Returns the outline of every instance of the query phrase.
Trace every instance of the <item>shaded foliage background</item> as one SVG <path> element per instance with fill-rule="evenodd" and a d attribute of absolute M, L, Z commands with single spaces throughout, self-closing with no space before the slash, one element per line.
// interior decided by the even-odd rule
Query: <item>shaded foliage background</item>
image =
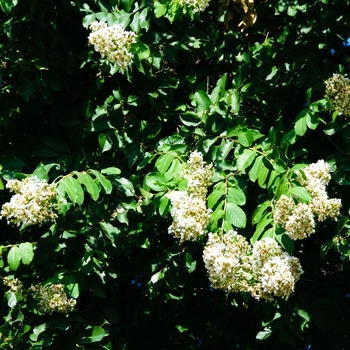
<path fill-rule="evenodd" d="M 94 1 L 15 1 L 3 0 L 1 4 L 0 24 L 1 32 L 0 57 L 1 88 L 0 131 L 2 176 L 5 180 L 34 172 L 39 163 L 56 165 L 47 173 L 51 180 L 71 172 L 118 167 L 121 174 L 106 174 L 114 192 L 100 191 L 98 201 L 85 194 L 84 203 L 67 204 L 66 212 L 53 226 L 14 228 L 1 221 L 1 243 L 3 250 L 2 276 L 15 275 L 27 286 L 50 279 L 63 282 L 69 294 L 77 299 L 77 310 L 68 315 L 38 315 L 30 303 L 18 303 L 11 308 L 4 299 L 0 312 L 4 320 L 0 328 L 2 348 L 37 349 L 48 347 L 54 349 L 236 349 L 343 349 L 349 347 L 350 309 L 349 239 L 348 235 L 350 130 L 348 117 L 332 115 L 324 106 L 324 81 L 334 73 L 348 73 L 350 51 L 346 43 L 349 31 L 349 1 L 256 1 L 257 23 L 242 33 L 238 30 L 241 14 L 217 16 L 218 4 L 214 1 L 194 22 L 185 16 L 171 23 L 167 18 L 154 16 L 153 2 L 128 0 Z M 294 254 L 299 257 L 305 272 L 289 300 L 267 303 L 239 295 L 229 295 L 211 288 L 202 259 L 203 241 L 179 245 L 167 232 L 171 222 L 169 201 L 163 194 L 177 186 L 175 160 L 196 149 L 202 151 L 207 162 L 212 162 L 217 170 L 215 184 L 237 170 L 236 161 L 246 149 L 262 151 L 264 166 L 254 170 L 253 160 L 242 165 L 231 185 L 245 193 L 240 203 L 247 217 L 247 223 L 241 218 L 239 232 L 251 239 L 260 221 L 265 229 L 263 218 L 251 219 L 256 206 L 272 199 L 276 190 L 274 179 L 296 164 L 327 160 L 335 170 L 329 190 L 331 195 L 343 200 L 342 216 L 338 222 L 324 222 L 310 239 L 295 243 Z M 135 55 L 135 66 L 124 75 L 116 72 L 87 45 L 88 26 L 95 18 L 106 19 L 107 13 L 114 15 L 107 18 L 136 32 L 141 42 Z M 13 271 L 6 263 L 7 248 L 22 242 L 34 242 L 34 261 Z M 1 192 L 1 202 L 9 201 L 10 196 L 6 190 Z M 218 220 L 223 220 L 222 213 L 216 210 Z M 215 212 L 221 197 L 212 205 Z M 259 179 L 266 168 L 266 177 Z"/>

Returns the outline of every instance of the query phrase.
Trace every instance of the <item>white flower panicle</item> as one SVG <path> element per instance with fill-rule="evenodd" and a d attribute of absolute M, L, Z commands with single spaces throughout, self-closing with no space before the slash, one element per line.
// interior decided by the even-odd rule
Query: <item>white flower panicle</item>
<path fill-rule="evenodd" d="M 43 285 L 39 283 L 36 285 L 29 288 L 29 292 L 32 293 L 34 298 L 38 300 L 38 311 L 44 314 L 52 314 L 55 312 L 67 314 L 73 311 L 76 304 L 76 300 L 67 296 L 64 290 L 64 284 L 59 284 Z"/>
<path fill-rule="evenodd" d="M 173 191 L 172 193 L 174 194 L 171 198 L 172 205 L 171 214 L 173 218 L 173 223 L 169 228 L 169 232 L 179 239 L 181 243 L 187 240 L 195 240 L 205 233 L 206 226 L 208 226 L 211 210 L 207 209 L 206 204 L 207 187 L 211 184 L 211 180 L 214 173 L 213 165 L 205 165 L 201 152 L 192 152 L 186 167 L 181 176 L 187 180 L 187 191 Z"/>
<path fill-rule="evenodd" d="M 296 204 L 292 198 L 282 195 L 276 204 L 276 209 L 274 215 L 274 221 L 286 229 L 286 233 L 292 240 L 303 239 L 315 232 L 315 217 L 320 222 L 324 221 L 328 218 L 336 220 L 340 213 L 341 203 L 340 199 L 333 198 L 329 199 L 326 188 L 330 180 L 330 166 L 323 160 L 319 160 L 318 162 L 310 165 L 300 171 L 296 171 L 296 180 L 310 193 L 312 200 L 308 203 L 300 203 Z"/>
<path fill-rule="evenodd" d="M 301 186 L 305 187 L 311 195 L 313 197 L 323 195 L 326 191 L 326 187 L 331 179 L 330 172 L 330 167 L 328 163 L 324 162 L 324 160 L 320 160 L 316 163 L 311 164 L 302 170 L 303 173 L 296 171 L 297 179 Z"/>
<path fill-rule="evenodd" d="M 4 277 L 3 280 L 3 284 L 9 288 L 9 292 L 11 292 L 17 294 L 22 294 L 24 293 L 23 284 L 20 280 L 16 278 L 10 279 L 6 277 Z"/>
<path fill-rule="evenodd" d="M 214 169 L 212 164 L 206 165 L 200 152 L 192 152 L 188 161 L 187 164 L 188 165 L 185 169 L 182 175 L 188 182 L 187 185 L 187 192 L 194 195 L 198 197 L 206 197 L 207 192 L 207 188 L 212 182 L 212 178 L 214 174 Z"/>
<path fill-rule="evenodd" d="M 250 245 L 243 236 L 239 235 L 233 231 L 231 231 L 223 235 L 209 233 L 207 245 L 205 246 L 203 254 L 203 259 L 213 288 L 222 289 L 227 292 L 249 292 L 251 288 L 250 281 L 252 278 L 249 256 L 251 249 Z"/>
<path fill-rule="evenodd" d="M 180 243 L 181 243 L 187 240 L 194 240 L 200 237 L 200 235 L 204 234 L 206 228 L 209 222 L 210 212 L 211 212 L 206 206 L 206 202 L 200 197 L 195 197 L 185 191 L 181 191 L 177 199 L 172 199 L 172 205 L 171 214 L 173 218 L 173 222 L 169 229 L 169 233 L 173 233 L 176 238 L 180 239 Z"/>
<path fill-rule="evenodd" d="M 292 213 L 288 218 L 287 222 L 285 224 L 286 233 L 291 239 L 295 240 L 299 239 L 303 239 L 307 237 L 315 232 L 315 222 L 313 213 L 311 209 L 310 205 L 303 203 L 298 203 L 295 207 Z"/>
<path fill-rule="evenodd" d="M 274 214 L 274 218 L 275 222 L 280 224 L 284 227 L 288 221 L 289 217 L 292 213 L 295 206 L 295 204 L 292 198 L 287 197 L 286 195 L 282 195 L 278 201 L 276 205 L 275 213 Z"/>
<path fill-rule="evenodd" d="M 272 301 L 276 297 L 280 297 L 287 300 L 292 292 L 294 291 L 295 285 L 303 271 L 300 264 L 299 259 L 290 255 L 279 246 L 276 241 L 270 238 L 265 238 L 257 242 L 252 248 L 244 237 L 239 235 L 235 232 L 230 232 L 221 236 L 210 233 L 207 245 L 204 249 L 203 258 L 211 282 L 214 288 L 222 289 L 227 292 L 249 292 L 254 298 Z"/>
<path fill-rule="evenodd" d="M 13 224 L 19 226 L 22 224 L 26 226 L 38 224 L 40 225 L 48 221 L 54 221 L 58 217 L 54 210 L 57 210 L 57 204 L 55 186 L 54 184 L 48 184 L 47 181 L 38 179 L 36 176 L 31 176 L 26 178 L 21 181 L 17 180 L 11 180 L 7 182 L 6 187 L 16 194 L 11 197 L 10 202 L 3 204 L 0 218 L 6 217 L 8 224 Z"/>
<path fill-rule="evenodd" d="M 294 291 L 295 285 L 303 271 L 298 258 L 292 256 L 283 250 L 273 238 L 265 238 L 257 242 L 256 242 L 252 250 L 251 260 L 252 264 L 252 269 L 255 276 L 256 282 L 255 288 L 252 294 L 256 299 L 264 299 L 271 302 L 276 297 L 280 297 L 287 300 L 292 292 Z"/>
<path fill-rule="evenodd" d="M 182 7 L 183 7 L 183 13 L 185 13 L 189 10 L 192 10 L 193 13 L 202 12 L 207 8 L 209 4 L 209 0 L 176 0 L 178 4 Z"/>
<path fill-rule="evenodd" d="M 349 116 L 350 114 L 350 79 L 347 78 L 340 74 L 334 74 L 332 77 L 325 81 L 326 87 L 326 98 L 332 109 L 344 115 Z"/>
<path fill-rule="evenodd" d="M 130 50 L 132 45 L 136 43 L 136 34 L 131 31 L 126 31 L 119 25 L 107 26 L 107 23 L 95 21 L 90 26 L 91 33 L 88 38 L 88 44 L 94 46 L 95 51 L 101 54 L 102 58 L 106 57 L 110 61 L 114 63 L 123 71 L 132 64 L 134 55 Z"/>

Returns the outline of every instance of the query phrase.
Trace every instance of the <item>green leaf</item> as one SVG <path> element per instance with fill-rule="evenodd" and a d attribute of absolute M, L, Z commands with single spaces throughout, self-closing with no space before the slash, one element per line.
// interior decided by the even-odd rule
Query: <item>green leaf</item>
<path fill-rule="evenodd" d="M 163 16 L 167 13 L 167 6 L 163 4 L 159 1 L 155 1 L 153 5 L 154 7 L 154 13 L 157 18 L 159 18 Z"/>
<path fill-rule="evenodd" d="M 21 253 L 18 247 L 16 246 L 10 249 L 7 256 L 7 262 L 11 269 L 15 271 L 19 266 L 21 259 Z"/>
<path fill-rule="evenodd" d="M 18 247 L 21 257 L 23 264 L 27 265 L 31 264 L 30 263 L 33 259 L 34 255 L 33 246 L 31 243 L 27 242 L 25 243 L 21 243 Z"/>
<path fill-rule="evenodd" d="M 160 200 L 159 207 L 159 214 L 164 217 L 165 216 L 169 213 L 170 209 L 170 201 L 168 197 L 164 196 L 162 196 Z"/>
<path fill-rule="evenodd" d="M 182 169 L 184 165 L 180 161 L 179 159 L 174 159 L 170 166 L 168 170 L 164 175 L 167 180 L 169 181 L 174 178 L 177 178 L 181 172 Z"/>
<path fill-rule="evenodd" d="M 226 208 L 225 216 L 225 220 L 227 221 L 234 226 L 238 228 L 244 228 L 246 225 L 246 216 L 244 212 L 237 204 L 233 203 L 227 203 Z"/>
<path fill-rule="evenodd" d="M 100 326 L 94 326 L 92 330 L 91 335 L 83 337 L 79 342 L 81 344 L 89 344 L 91 343 L 100 342 L 103 338 L 108 336 L 108 333 Z"/>
<path fill-rule="evenodd" d="M 67 291 L 67 294 L 71 297 L 76 299 L 79 297 L 80 293 L 78 281 L 74 275 L 69 275 L 64 277 L 63 282 Z"/>
<path fill-rule="evenodd" d="M 275 239 L 276 235 L 275 237 L 275 232 L 274 228 L 270 228 L 264 232 L 261 237 L 261 239 L 264 238 L 270 238 Z"/>
<path fill-rule="evenodd" d="M 266 172 L 266 169 L 268 173 L 268 171 L 265 166 L 263 162 L 264 157 L 262 156 L 258 156 L 255 160 L 253 165 L 251 169 L 249 170 L 248 174 L 251 181 L 254 182 L 258 179 L 261 174 Z"/>
<path fill-rule="evenodd" d="M 246 130 L 238 133 L 237 138 L 238 136 L 238 141 L 241 145 L 245 147 L 249 147 L 253 144 L 254 140 L 253 134 L 252 134 L 250 130 Z"/>
<path fill-rule="evenodd" d="M 266 180 L 269 173 L 269 169 L 264 165 L 264 161 L 266 160 L 263 160 L 262 165 L 260 168 L 260 173 L 258 179 L 258 183 L 261 188 L 264 184 Z"/>
<path fill-rule="evenodd" d="M 299 309 L 298 308 L 297 313 L 298 315 L 305 320 L 305 321 L 310 322 L 310 317 L 308 313 L 305 310 Z"/>
<path fill-rule="evenodd" d="M 7 300 L 7 304 L 10 308 L 14 308 L 12 307 L 16 306 L 17 302 L 17 298 L 15 293 L 13 292 L 7 292 L 6 295 Z"/>
<path fill-rule="evenodd" d="M 195 93 L 193 98 L 198 108 L 198 112 L 201 112 L 209 110 L 211 103 L 210 99 L 207 94 L 203 91 L 200 90 Z"/>
<path fill-rule="evenodd" d="M 171 165 L 175 158 L 175 156 L 171 154 L 165 154 L 163 155 L 157 159 L 156 163 L 156 167 L 158 171 L 162 174 L 165 174 L 169 169 Z"/>
<path fill-rule="evenodd" d="M 188 273 L 192 273 L 196 268 L 196 260 L 193 260 L 193 257 L 188 253 L 186 253 L 186 266 Z"/>
<path fill-rule="evenodd" d="M 103 153 L 110 150 L 112 147 L 112 143 L 110 139 L 108 138 L 106 134 L 103 134 L 101 133 L 98 138 L 99 143 L 102 154 Z"/>
<path fill-rule="evenodd" d="M 222 208 L 223 208 L 224 202 L 221 202 L 211 215 L 210 217 L 211 217 L 212 224 L 215 229 L 218 225 L 218 221 L 224 218 L 225 212 Z"/>
<path fill-rule="evenodd" d="M 279 173 L 283 173 L 287 170 L 286 169 L 285 165 L 283 161 L 279 159 L 278 159 L 272 164 L 275 171 Z"/>
<path fill-rule="evenodd" d="M 234 203 L 241 206 L 245 204 L 246 202 L 246 197 L 244 191 L 240 189 L 234 188 L 229 188 L 228 191 L 228 202 L 233 203 Z"/>
<path fill-rule="evenodd" d="M 163 191 L 167 188 L 164 185 L 167 181 L 163 174 L 153 172 L 148 174 L 144 177 L 144 187 L 146 186 L 153 190 L 157 192 Z"/>
<path fill-rule="evenodd" d="M 237 169 L 241 171 L 242 171 L 251 165 L 257 155 L 257 153 L 251 150 L 247 149 L 245 149 L 243 153 L 238 157 L 237 162 Z"/>
<path fill-rule="evenodd" d="M 272 331 L 270 327 L 265 327 L 263 331 L 258 332 L 257 336 L 256 334 L 256 339 L 260 340 L 267 339 L 272 333 Z"/>
<path fill-rule="evenodd" d="M 200 125 L 201 124 L 201 120 L 199 118 L 197 114 L 191 111 L 187 111 L 187 112 L 182 113 L 181 112 L 179 116 L 182 123 L 187 126 L 190 127 L 195 127 Z"/>
<path fill-rule="evenodd" d="M 253 225 L 259 223 L 261 219 L 262 219 L 265 214 L 266 209 L 270 207 L 270 201 L 265 201 L 265 202 L 257 206 L 257 207 L 254 211 L 252 215 L 252 223 Z"/>
<path fill-rule="evenodd" d="M 302 136 L 304 135 L 307 129 L 307 121 L 308 109 L 305 109 L 301 111 L 298 116 L 294 127 L 294 130 L 297 135 Z"/>
<path fill-rule="evenodd" d="M 71 176 L 70 176 L 60 180 L 58 185 L 57 188 L 58 192 L 62 191 L 63 194 L 66 193 L 73 204 L 77 204 L 81 205 L 83 203 L 84 199 L 84 192 L 80 184 L 76 179 Z"/>
<path fill-rule="evenodd" d="M 290 254 L 293 254 L 294 248 L 294 241 L 286 234 L 283 232 L 281 235 L 278 231 L 280 230 L 276 230 L 276 239 L 284 249 L 285 250 Z"/>
<path fill-rule="evenodd" d="M 47 164 L 45 165 L 42 163 L 40 163 L 36 168 L 33 173 L 33 176 L 37 176 L 39 179 L 44 180 L 49 180 L 49 178 L 48 174 L 51 169 L 52 168 L 56 166 L 57 167 L 60 165 L 56 163 Z"/>
<path fill-rule="evenodd" d="M 228 94 L 226 101 L 229 106 L 230 106 L 231 110 L 232 113 L 237 114 L 239 113 L 240 109 L 240 96 L 239 91 L 235 90 L 234 91 L 230 90 L 231 92 L 229 96 Z"/>
<path fill-rule="evenodd" d="M 264 232 L 266 227 L 267 226 L 273 222 L 272 215 L 270 212 L 264 215 L 264 216 L 258 224 L 257 223 L 256 229 L 251 239 L 251 243 L 254 244 Z"/>
<path fill-rule="evenodd" d="M 291 189 L 291 193 L 293 196 L 298 198 L 306 202 L 308 202 L 312 201 L 312 197 L 308 191 L 307 191 L 305 187 L 297 186 L 296 186 Z"/>
<path fill-rule="evenodd" d="M 99 172 L 97 170 L 89 169 L 89 172 L 93 173 L 95 175 L 96 179 L 100 184 L 103 188 L 106 194 L 110 194 L 112 191 L 113 187 L 111 182 L 107 179 Z"/>
<path fill-rule="evenodd" d="M 0 7 L 3 12 L 7 15 L 9 14 L 13 7 L 17 5 L 18 1 L 19 0 L 1 0 L 0 3 Z"/>
<path fill-rule="evenodd" d="M 38 338 L 40 334 L 44 332 L 48 327 L 49 326 L 45 323 L 33 328 L 33 333 L 30 335 L 30 339 L 33 341 L 37 341 Z"/>
<path fill-rule="evenodd" d="M 73 172 L 76 176 L 77 174 L 78 181 L 85 186 L 87 191 L 90 195 L 93 200 L 95 201 L 98 199 L 100 191 L 99 188 L 95 182 L 90 175 L 84 172 L 83 173 L 77 172 Z"/>
<path fill-rule="evenodd" d="M 121 177 L 122 178 L 117 178 L 115 183 L 119 188 L 120 190 L 124 192 L 126 196 L 131 197 L 132 197 L 135 195 L 135 191 L 133 183 L 129 180 L 125 178 Z"/>
<path fill-rule="evenodd" d="M 222 186 L 214 188 L 213 192 L 209 195 L 207 199 L 209 208 L 213 208 L 222 196 L 225 195 L 226 191 L 225 190 L 225 185 L 222 181 Z"/>
<path fill-rule="evenodd" d="M 118 175 L 122 172 L 121 171 L 119 168 L 113 167 L 107 167 L 109 168 L 105 168 L 101 170 L 101 174 L 110 175 Z"/>
<path fill-rule="evenodd" d="M 227 74 L 224 74 L 217 82 L 216 86 L 213 90 L 210 96 L 211 103 L 214 105 L 218 102 L 222 95 L 222 94 L 225 90 L 226 82 L 227 78 Z"/>

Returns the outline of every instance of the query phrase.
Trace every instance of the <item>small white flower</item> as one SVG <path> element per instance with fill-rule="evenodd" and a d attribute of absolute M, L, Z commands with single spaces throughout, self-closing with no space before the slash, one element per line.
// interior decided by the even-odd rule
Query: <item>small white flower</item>
<path fill-rule="evenodd" d="M 126 31 L 119 25 L 113 25 L 108 27 L 106 23 L 95 21 L 90 26 L 91 33 L 88 38 L 88 44 L 94 46 L 95 51 L 101 54 L 102 58 L 106 57 L 110 61 L 114 63 L 123 71 L 133 63 L 133 54 L 130 50 L 132 45 L 136 43 L 136 34 L 130 31 Z"/>
<path fill-rule="evenodd" d="M 335 74 L 325 82 L 326 86 L 326 97 L 332 109 L 344 115 L 350 116 L 350 79 L 346 78 L 340 74 Z"/>
<path fill-rule="evenodd" d="M 43 223 L 49 221 L 54 221 L 57 217 L 55 211 L 57 208 L 55 184 L 50 185 L 44 180 L 40 180 L 35 176 L 25 178 L 21 181 L 17 180 L 11 180 L 7 182 L 6 187 L 16 194 L 11 197 L 10 202 L 3 204 L 0 218 L 6 217 L 8 223 L 19 226 L 22 224 L 26 226 L 37 224 L 41 225 Z"/>
<path fill-rule="evenodd" d="M 34 298 L 38 300 L 38 311 L 44 314 L 51 314 L 55 312 L 62 313 L 66 314 L 74 310 L 76 304 L 76 300 L 68 297 L 65 292 L 63 284 L 52 284 L 44 286 L 40 283 L 36 285 L 29 288 L 29 292 L 32 293 Z"/>

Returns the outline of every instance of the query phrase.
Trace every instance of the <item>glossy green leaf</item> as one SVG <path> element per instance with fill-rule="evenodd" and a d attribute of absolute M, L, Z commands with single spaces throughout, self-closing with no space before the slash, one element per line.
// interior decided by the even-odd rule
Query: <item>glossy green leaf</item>
<path fill-rule="evenodd" d="M 308 111 L 309 110 L 305 109 L 298 115 L 294 128 L 296 135 L 303 136 L 305 133 L 307 129 L 307 119 Z"/>
<path fill-rule="evenodd" d="M 19 267 L 21 259 L 21 253 L 18 247 L 16 246 L 12 247 L 11 247 L 8 253 L 7 258 L 8 265 L 9 265 L 11 269 L 15 271 Z"/>
<path fill-rule="evenodd" d="M 113 188 L 111 182 L 107 179 L 99 172 L 96 170 L 90 169 L 89 172 L 93 173 L 96 178 L 96 179 L 100 184 L 106 193 L 106 194 L 110 194 L 111 193 Z"/>
<path fill-rule="evenodd" d="M 111 141 L 106 134 L 100 134 L 98 138 L 101 151 L 103 153 L 110 150 L 111 149 L 113 145 L 112 145 Z"/>
<path fill-rule="evenodd" d="M 226 207 L 225 216 L 225 220 L 226 220 L 235 227 L 240 228 L 244 228 L 246 225 L 246 215 L 244 212 L 237 204 L 233 203 L 227 203 Z"/>
<path fill-rule="evenodd" d="M 312 200 L 312 196 L 310 194 L 306 189 L 305 187 L 297 186 L 293 187 L 292 186 L 291 193 L 294 197 L 300 198 L 298 199 L 302 200 L 306 202 L 310 202 Z"/>
<path fill-rule="evenodd" d="M 78 281 L 74 275 L 69 275 L 64 277 L 63 282 L 65 286 L 65 288 L 69 296 L 76 299 L 77 298 L 79 297 L 80 293 Z"/>
<path fill-rule="evenodd" d="M 242 146 L 247 147 L 251 146 L 254 141 L 253 134 L 249 131 L 251 130 L 246 130 L 238 133 L 237 138 L 238 136 L 238 141 Z"/>
<path fill-rule="evenodd" d="M 265 174 L 268 170 L 265 166 L 263 162 L 264 158 L 263 156 L 259 156 L 255 158 L 252 168 L 249 170 L 248 174 L 251 181 L 254 182 L 262 175 L 260 174 Z"/>
<path fill-rule="evenodd" d="M 77 177 L 77 180 L 83 185 L 84 185 L 87 191 L 91 196 L 91 198 L 95 201 L 98 199 L 100 191 L 99 188 L 95 182 L 89 174 L 85 173 L 74 172 L 74 173 Z"/>
<path fill-rule="evenodd" d="M 166 189 L 165 184 L 167 181 L 163 174 L 157 173 L 150 173 L 146 175 L 144 179 L 144 185 L 157 192 L 162 191 L 163 191 Z"/>
<path fill-rule="evenodd" d="M 25 243 L 23 243 L 19 244 L 18 249 L 19 253 L 20 253 L 23 264 L 28 265 L 30 264 L 34 257 L 34 253 L 33 246 L 31 243 L 27 242 Z"/>
<path fill-rule="evenodd" d="M 265 215 L 265 211 L 269 208 L 271 204 L 270 201 L 265 201 L 265 202 L 257 206 L 257 207 L 254 211 L 252 215 L 252 224 L 256 224 L 260 222 L 260 221 L 263 217 Z"/>
<path fill-rule="evenodd" d="M 162 174 L 166 173 L 169 169 L 171 165 L 175 158 L 174 155 L 170 154 L 165 154 L 163 155 L 157 159 L 156 163 L 156 167 L 158 171 Z"/>
<path fill-rule="evenodd" d="M 77 204 L 81 205 L 83 203 L 84 199 L 84 192 L 80 184 L 76 179 L 71 176 L 70 176 L 60 180 L 58 186 L 58 190 L 64 192 L 62 193 L 66 193 L 73 204 Z"/>
<path fill-rule="evenodd" d="M 204 91 L 198 90 L 194 95 L 194 102 L 195 100 L 197 107 L 198 105 L 198 111 L 201 112 L 206 111 L 210 108 L 211 104 L 210 98 L 208 96 Z"/>
<path fill-rule="evenodd" d="M 105 168 L 101 170 L 101 174 L 110 175 L 118 175 L 122 172 L 121 171 L 119 168 L 113 167 L 107 167 L 109 168 Z"/>
<path fill-rule="evenodd" d="M 241 206 L 245 204 L 246 202 L 246 198 L 245 193 L 241 190 L 236 188 L 232 188 L 232 187 L 228 189 L 228 202 L 237 204 L 237 205 Z"/>
<path fill-rule="evenodd" d="M 87 336 L 82 337 L 79 342 L 81 344 L 87 344 L 99 342 L 104 338 L 108 336 L 108 334 L 104 329 L 103 327 L 99 326 L 94 326 L 92 330 L 91 335 Z"/>
<path fill-rule="evenodd" d="M 257 153 L 251 150 L 247 149 L 245 149 L 243 153 L 238 157 L 237 162 L 237 169 L 241 171 L 245 169 L 251 165 L 257 155 Z"/>

